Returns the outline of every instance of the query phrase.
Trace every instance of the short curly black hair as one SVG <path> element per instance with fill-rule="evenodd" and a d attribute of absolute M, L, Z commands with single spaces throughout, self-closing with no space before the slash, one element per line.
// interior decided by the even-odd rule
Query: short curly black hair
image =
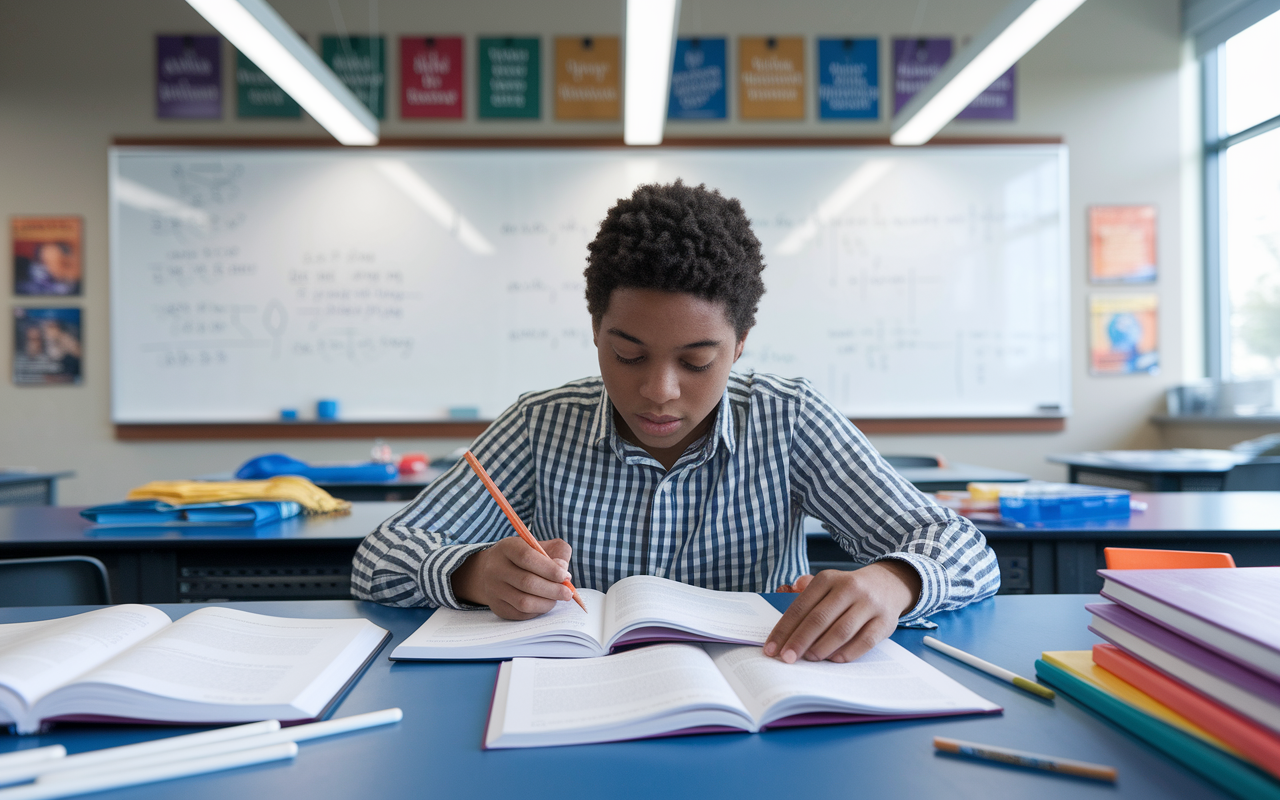
<path fill-rule="evenodd" d="M 707 300 L 725 304 L 727 317 L 740 339 L 755 323 L 755 313 L 765 289 L 761 274 L 765 266 L 759 242 L 739 201 L 702 186 L 692 187 L 677 179 L 673 184 L 644 184 L 609 210 L 589 248 L 588 265 L 585 271 L 587 308 L 596 325 L 607 310 L 615 288 L 637 288 L 690 293 Z"/>

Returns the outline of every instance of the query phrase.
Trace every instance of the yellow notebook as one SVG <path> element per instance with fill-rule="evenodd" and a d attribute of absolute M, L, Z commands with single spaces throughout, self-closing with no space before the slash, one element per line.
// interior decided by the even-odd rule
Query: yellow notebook
<path fill-rule="evenodd" d="M 1201 740 L 1237 757 L 1244 758 L 1240 752 L 1177 712 L 1106 670 L 1096 665 L 1092 659 L 1092 651 L 1047 651 L 1042 653 L 1042 659 L 1050 664 L 1063 670 L 1110 694 L 1114 697 Z"/>

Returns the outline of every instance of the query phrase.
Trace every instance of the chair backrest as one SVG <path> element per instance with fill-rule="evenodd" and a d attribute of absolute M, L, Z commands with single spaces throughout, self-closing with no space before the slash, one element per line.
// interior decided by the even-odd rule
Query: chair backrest
<path fill-rule="evenodd" d="M 1239 464 L 1226 473 L 1222 487 L 1223 491 L 1280 491 L 1280 460 L 1271 456 Z"/>
<path fill-rule="evenodd" d="M 1103 549 L 1107 569 L 1127 570 L 1138 569 L 1183 569 L 1206 568 L 1235 568 L 1234 560 L 1230 553 L 1108 547 Z"/>
<path fill-rule="evenodd" d="M 95 558 L 86 556 L 61 556 L 42 558 L 0 560 L 0 607 L 74 605 L 106 605 L 111 603 L 107 572 L 102 562 Z"/>
<path fill-rule="evenodd" d="M 941 456 L 929 455 L 883 455 L 884 459 L 894 468 L 935 467 L 945 467 L 945 461 Z"/>

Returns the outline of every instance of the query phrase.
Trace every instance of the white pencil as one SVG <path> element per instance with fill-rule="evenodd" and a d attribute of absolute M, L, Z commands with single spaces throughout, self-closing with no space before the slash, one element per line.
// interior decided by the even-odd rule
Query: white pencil
<path fill-rule="evenodd" d="M 243 738 L 204 744 L 193 747 L 130 758 L 123 761 L 102 762 L 71 770 L 53 771 L 39 775 L 38 782 L 45 783 L 81 780 L 90 775 L 111 773 L 184 760 L 210 757 L 232 752 L 288 742 L 298 742 L 398 722 L 403 716 L 399 707 L 342 718 L 284 728 L 274 732 Z"/>
<path fill-rule="evenodd" d="M 61 744 L 43 747 L 16 751 L 0 755 L 0 771 L 24 765 L 62 758 L 66 755 L 66 749 Z"/>
<path fill-rule="evenodd" d="M 163 781 L 291 758 L 298 753 L 297 743 L 288 742 L 260 748 L 239 751 L 205 758 L 187 759 L 159 765 L 103 774 L 88 775 L 76 781 L 31 784 L 0 790 L 0 800 L 45 800 Z"/>
<path fill-rule="evenodd" d="M 75 754 L 58 759 L 31 763 L 0 769 L 0 786 L 25 781 L 49 772 L 81 768 L 94 764 L 118 761 L 200 745 L 274 732 L 280 729 L 279 721 L 269 720 L 168 738 Z"/>
<path fill-rule="evenodd" d="M 1052 699 L 1056 696 L 1052 690 L 1002 667 L 1000 667 L 952 646 L 946 644 L 930 636 L 924 636 L 923 643 L 927 646 L 988 674 L 1012 684 L 1016 687 L 1046 699 Z"/>

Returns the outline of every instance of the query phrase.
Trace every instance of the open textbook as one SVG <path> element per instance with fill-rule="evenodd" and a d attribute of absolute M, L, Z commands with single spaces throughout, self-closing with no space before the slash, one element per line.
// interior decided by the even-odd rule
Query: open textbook
<path fill-rule="evenodd" d="M 501 664 L 485 738 L 486 749 L 584 744 L 670 735 L 727 731 L 758 731 L 766 728 L 977 713 L 997 713 L 1001 708 L 977 695 L 888 639 L 856 661 L 844 664 L 800 661 L 792 665 L 764 656 L 760 647 L 713 644 L 665 644 L 584 661 L 520 658 Z"/>
<path fill-rule="evenodd" d="M 516 621 L 500 619 L 492 611 L 440 609 L 392 652 L 392 660 L 475 660 L 533 656 L 571 658 L 601 656 L 620 646 L 659 641 L 711 641 L 762 645 L 782 614 L 758 594 L 709 590 L 657 577 L 640 575 L 622 579 L 605 592 L 579 589 L 587 613 L 570 601 L 559 602 L 553 610 L 532 620 Z"/>
<path fill-rule="evenodd" d="M 161 610 L 145 605 L 119 605 L 59 619 L 0 625 L 0 725 L 15 725 L 19 733 L 33 732 L 49 721 L 123 721 L 189 723 L 231 723 L 270 719 L 292 722 L 320 718 L 388 637 L 388 632 L 364 619 L 296 619 L 265 616 L 219 607 L 202 608 L 174 622 Z"/>

